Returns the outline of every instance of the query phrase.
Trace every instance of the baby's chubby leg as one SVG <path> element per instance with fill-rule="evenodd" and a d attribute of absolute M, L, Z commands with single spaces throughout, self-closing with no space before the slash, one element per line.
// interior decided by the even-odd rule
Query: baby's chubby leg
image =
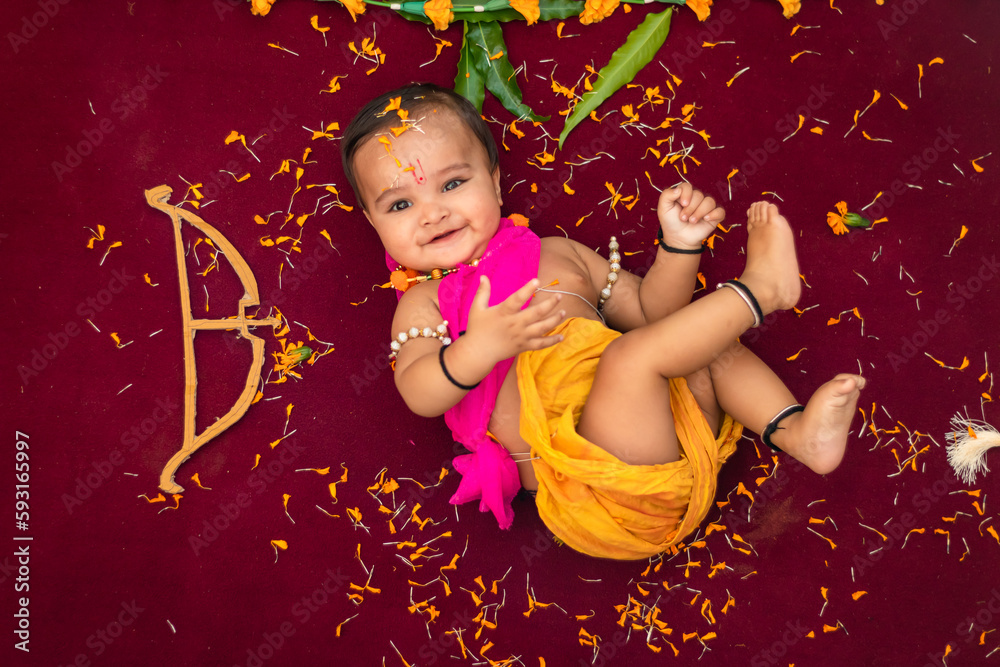
<path fill-rule="evenodd" d="M 578 425 L 580 434 L 627 462 L 638 464 L 664 463 L 678 459 L 678 446 L 669 403 L 668 378 L 688 376 L 709 366 L 743 333 L 754 324 L 754 314 L 739 294 L 730 289 L 720 289 L 664 318 L 625 334 L 608 346 L 601 358 L 591 393 Z M 747 264 L 741 280 L 755 295 L 764 315 L 793 306 L 801 292 L 793 236 L 789 225 L 773 205 L 760 202 L 750 207 L 748 223 Z"/>
<path fill-rule="evenodd" d="M 754 324 L 754 313 L 736 290 L 718 289 L 664 318 L 626 334 L 613 345 L 637 349 L 644 364 L 664 377 L 683 377 L 706 367 L 736 339 Z M 757 202 L 750 208 L 748 218 L 747 262 L 740 280 L 754 295 L 764 315 L 793 307 L 802 293 L 792 231 L 786 219 L 779 214 L 776 207 L 765 202 Z"/>
<path fill-rule="evenodd" d="M 845 453 L 848 433 L 860 392 L 866 380 L 858 375 L 840 374 L 817 389 L 807 403 L 803 412 L 794 413 L 779 422 L 778 428 L 771 437 L 772 443 L 819 474 L 826 474 L 838 466 Z M 752 352 L 735 342 L 709 366 L 712 386 L 719 404 L 723 410 L 752 431 L 762 433 L 774 417 L 787 407 L 797 404 L 794 396 L 772 370 Z"/>
<path fill-rule="evenodd" d="M 577 426 L 580 435 L 626 463 L 636 465 L 654 465 L 676 461 L 679 457 L 679 445 L 670 406 L 669 380 L 643 362 L 636 345 L 617 345 L 628 336 L 624 334 L 605 349 L 599 362 L 593 384 Z"/>
<path fill-rule="evenodd" d="M 782 419 L 770 442 L 820 474 L 828 473 L 839 465 L 846 449 L 847 437 L 860 391 L 865 386 L 865 379 L 858 375 L 840 374 L 817 389 L 802 411 Z M 753 431 L 761 433 L 781 410 L 798 403 L 785 385 L 758 357 L 738 343 L 733 343 L 709 365 L 716 396 L 722 409 Z M 791 306 L 797 300 L 801 290 L 797 267 L 793 276 L 787 271 L 788 259 L 794 260 L 794 247 L 790 246 L 790 230 L 773 205 L 758 201 L 748 211 L 749 238 L 747 248 L 747 267 L 741 279 L 763 304 L 768 298 Z M 766 258 L 770 261 L 785 261 L 786 269 L 780 272 L 762 262 Z M 782 256 L 776 256 L 774 251 L 783 249 Z"/>
<path fill-rule="evenodd" d="M 815 390 L 806 405 L 804 412 L 794 414 L 780 422 L 779 428 L 771 437 L 772 443 L 820 474 L 831 472 L 840 464 L 846 449 L 847 438 L 861 389 L 865 387 L 865 379 L 861 376 L 850 374 L 839 374 Z"/>

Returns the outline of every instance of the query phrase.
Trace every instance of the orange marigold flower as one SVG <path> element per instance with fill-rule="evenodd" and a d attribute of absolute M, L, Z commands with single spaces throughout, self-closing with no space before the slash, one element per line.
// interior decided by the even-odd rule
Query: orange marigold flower
<path fill-rule="evenodd" d="M 713 4 L 713 0 L 686 0 L 685 4 L 696 13 L 698 20 L 702 22 L 706 20 L 710 14 L 710 8 Z"/>
<path fill-rule="evenodd" d="M 276 0 L 251 0 L 251 10 L 253 15 L 265 16 L 269 13 L 271 6 Z"/>
<path fill-rule="evenodd" d="M 451 0 L 429 0 L 423 4 L 424 14 L 432 21 L 437 30 L 445 30 L 454 17 Z"/>
<path fill-rule="evenodd" d="M 357 15 L 365 14 L 366 6 L 363 0 L 339 0 L 344 7 L 347 8 L 351 15 L 354 22 L 357 20 Z"/>
<path fill-rule="evenodd" d="M 510 0 L 510 6 L 524 17 L 529 25 L 535 24 L 540 17 L 539 0 Z"/>
<path fill-rule="evenodd" d="M 827 223 L 830 227 L 835 235 L 840 235 L 845 234 L 849 231 L 846 225 L 844 218 L 848 211 L 846 202 L 842 201 L 836 204 L 836 208 L 839 213 L 828 212 L 827 217 Z"/>
<path fill-rule="evenodd" d="M 783 16 L 786 18 L 790 18 L 799 12 L 801 5 L 801 0 L 779 0 L 783 8 Z"/>
<path fill-rule="evenodd" d="M 579 17 L 580 23 L 586 25 L 598 22 L 611 15 L 615 9 L 619 6 L 621 0 L 586 0 L 585 8 Z"/>

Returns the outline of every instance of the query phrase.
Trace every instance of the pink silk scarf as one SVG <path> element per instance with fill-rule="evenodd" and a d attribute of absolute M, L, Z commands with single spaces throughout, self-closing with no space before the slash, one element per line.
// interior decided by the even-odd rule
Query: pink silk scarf
<path fill-rule="evenodd" d="M 507 450 L 488 436 L 487 429 L 499 391 L 515 359 L 511 357 L 498 363 L 486 377 L 458 403 L 445 414 L 445 420 L 455 439 L 472 452 L 453 459 L 454 468 L 462 475 L 459 487 L 450 500 L 453 505 L 480 499 L 480 512 L 492 511 L 503 529 L 509 528 L 513 521 L 512 501 L 521 486 L 516 465 Z M 491 287 L 489 306 L 498 305 L 530 280 L 537 277 L 540 253 L 540 238 L 525 227 L 517 226 L 504 217 L 477 266 L 463 265 L 442 280 L 438 290 L 440 312 L 448 324 L 450 337 L 455 341 L 466 330 L 472 302 L 480 284 L 480 275 L 488 276 Z M 392 270 L 400 266 L 386 254 L 387 266 Z"/>

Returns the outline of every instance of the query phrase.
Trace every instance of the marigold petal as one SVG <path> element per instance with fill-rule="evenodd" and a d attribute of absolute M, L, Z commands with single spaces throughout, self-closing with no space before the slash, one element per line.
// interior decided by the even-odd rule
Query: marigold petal
<path fill-rule="evenodd" d="M 710 8 L 713 4 L 713 0 L 686 0 L 685 5 L 693 11 L 694 11 L 699 21 L 703 22 L 710 16 Z"/>
<path fill-rule="evenodd" d="M 354 22 L 357 22 L 357 15 L 365 14 L 366 7 L 363 0 L 339 0 L 344 7 L 347 8 L 351 15 Z"/>

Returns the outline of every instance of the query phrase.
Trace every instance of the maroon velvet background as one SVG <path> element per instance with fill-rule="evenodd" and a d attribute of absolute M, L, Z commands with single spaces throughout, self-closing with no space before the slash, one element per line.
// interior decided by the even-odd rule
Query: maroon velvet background
<path fill-rule="evenodd" d="M 295 173 L 270 177 L 282 162 L 314 149 L 302 183 L 336 183 L 351 204 L 335 141 L 311 140 L 311 131 L 336 120 L 343 128 L 364 100 L 413 79 L 452 83 L 462 27 L 441 34 L 453 43 L 437 61 L 426 27 L 372 7 L 355 25 L 339 3 L 280 0 L 267 18 L 252 17 L 245 2 L 88 3 L 71 0 L 44 22 L 37 2 L 5 3 L 0 12 L 5 149 L 0 239 L 4 307 L 3 466 L 0 634 L 2 664 L 211 665 L 404 664 L 449 664 L 463 653 L 447 630 L 459 629 L 470 652 L 496 660 L 518 655 L 525 665 L 590 664 L 594 652 L 579 643 L 580 628 L 600 637 L 597 664 L 658 664 L 673 658 L 691 665 L 703 648 L 683 633 L 714 633 L 702 664 L 925 665 L 948 650 L 948 665 L 977 665 L 999 645 L 998 623 L 1000 546 L 985 529 L 997 523 L 997 473 L 979 480 L 981 516 L 949 472 L 944 449 L 921 437 L 916 468 L 888 478 L 909 453 L 905 434 L 858 437 L 860 414 L 842 467 L 821 478 L 785 459 L 769 481 L 749 441 L 722 471 L 719 498 L 733 501 L 708 517 L 731 528 L 646 574 L 647 563 L 605 563 L 551 545 L 530 501 L 517 500 L 515 526 L 507 533 L 472 505 L 451 510 L 455 473 L 426 493 L 407 480 L 386 505 L 407 503 L 395 526 L 420 502 L 419 516 L 443 523 L 418 530 L 412 522 L 393 536 L 368 488 L 380 474 L 426 481 L 448 465 L 454 449 L 442 422 L 409 415 L 383 367 L 394 295 L 376 287 L 387 280 L 378 240 L 358 212 L 333 211 L 307 219 L 293 272 L 277 249 L 257 242 L 295 229 L 255 225 L 253 217 L 288 208 Z M 997 398 L 984 362 L 999 363 L 997 294 L 998 90 L 993 73 L 1000 16 L 993 0 L 912 2 L 811 1 L 789 22 L 773 0 L 719 1 L 707 25 L 682 8 L 658 60 L 682 79 L 674 105 L 698 104 L 692 127 L 708 131 L 714 151 L 689 130 L 615 131 L 618 114 L 579 126 L 556 156 L 556 171 L 539 171 L 525 161 L 546 146 L 540 130 L 523 123 L 524 140 L 507 133 L 502 163 L 508 212 L 526 212 L 540 235 L 562 232 L 596 248 L 617 234 L 635 271 L 650 262 L 656 191 L 676 181 L 676 172 L 643 155 L 660 138 L 695 146 L 688 178 L 726 203 L 732 224 L 763 191 L 773 191 L 799 235 L 805 315 L 782 314 L 752 346 L 803 397 L 836 372 L 863 369 L 869 383 L 860 404 L 881 430 L 904 426 L 943 441 L 953 413 L 980 415 L 980 393 Z M 176 512 L 136 497 L 156 494 L 158 473 L 182 440 L 180 407 L 184 381 L 178 292 L 170 220 L 144 202 L 143 190 L 166 183 L 179 201 L 187 187 L 181 178 L 205 185 L 201 216 L 228 236 L 252 266 L 264 298 L 336 348 L 296 381 L 270 386 L 242 420 L 182 466 L 176 479 L 187 488 Z M 558 59 L 557 80 L 571 86 L 590 62 L 599 68 L 651 8 L 639 7 L 589 27 L 570 19 L 560 41 L 554 23 L 504 25 L 512 62 L 531 61 L 519 81 L 528 104 L 554 118 L 544 126 L 557 137 L 566 100 L 553 95 L 546 78 Z M 231 333 L 198 334 L 199 430 L 225 412 L 245 376 L 250 347 Z M 206 286 L 213 316 L 232 315 L 240 291 L 225 261 L 221 270 L 191 280 L 193 310 L 203 312 Z M 835 238 L 824 219 L 842 199 L 856 212 L 879 193 L 884 224 Z M 30 436 L 30 529 L 14 528 L 15 430 Z M 736 226 L 701 263 L 710 285 L 739 271 L 745 230 Z M 658 608 L 674 634 L 651 636 L 616 624 L 630 597 Z M 374 29 L 387 61 L 370 77 L 346 46 Z M 16 597 L 30 597 L 30 655 L 14 649 Z M 573 172 L 573 195 L 561 194 L 563 162 L 596 150 L 611 154 Z M 606 181 L 642 199 L 632 211 L 608 215 Z M 425 542 L 446 532 L 410 570 L 393 541 Z M 30 592 L 16 593 L 16 548 L 30 543 Z M 600 115 L 643 100 L 640 88 L 621 90 L 601 107 Z M 663 67 L 654 61 L 635 80 L 668 95 Z M 482 594 L 491 627 L 480 629 L 473 595 L 506 574 L 496 593 Z M 804 107 L 812 118 L 787 142 L 783 119 Z M 440 617 L 429 625 L 406 607 L 431 598 Z M 312 212 L 318 190 L 302 190 L 291 207 L 296 214 Z M 260 162 L 224 139 L 234 128 L 248 137 Z M 369 579 L 355 555 L 358 544 L 373 587 L 356 606 L 347 596 Z M 449 595 L 433 581 L 458 552 Z M 350 471 L 333 505 L 327 490 L 343 463 Z M 642 121 L 655 127 L 668 113 L 647 105 L 638 110 Z M 289 402 L 294 435 L 273 451 L 267 444 L 282 436 Z M 553 603 L 526 616 L 528 576 L 538 602 Z M 488 96 L 485 114 L 508 123 L 511 116 Z M 734 531 L 755 548 L 748 556 L 726 543 Z M 314 13 L 329 27 L 328 46 L 308 22 Z M 345 509 L 358 508 L 371 534 L 352 526 Z M 87 250 L 88 230 L 106 225 L 106 238 Z M 845 134 L 877 88 L 883 97 Z M 338 93 L 320 94 L 334 75 L 346 76 Z M 865 322 L 848 315 L 832 326 L 826 320 L 856 306 Z M 734 179 L 730 203 L 725 177 L 736 166 L 748 179 Z M 741 481 L 754 493 L 755 504 L 732 492 Z M 941 369 L 924 352 L 952 367 L 969 358 L 965 371 Z M 984 418 L 1000 424 L 1000 412 L 988 401 Z M 288 540 L 276 562 L 270 539 Z M 969 162 L 992 151 L 978 174 Z M 220 168 L 252 176 L 238 184 Z M 892 198 L 894 181 L 915 184 Z M 134 343 L 117 350 L 109 332 Z M 294 471 L 330 466 L 330 476 Z M 709 599 L 715 625 L 699 612 Z M 948 255 L 964 224 L 969 235 Z M 196 471 L 209 492 L 188 481 Z M 306 338 L 295 324 L 289 342 Z"/>

